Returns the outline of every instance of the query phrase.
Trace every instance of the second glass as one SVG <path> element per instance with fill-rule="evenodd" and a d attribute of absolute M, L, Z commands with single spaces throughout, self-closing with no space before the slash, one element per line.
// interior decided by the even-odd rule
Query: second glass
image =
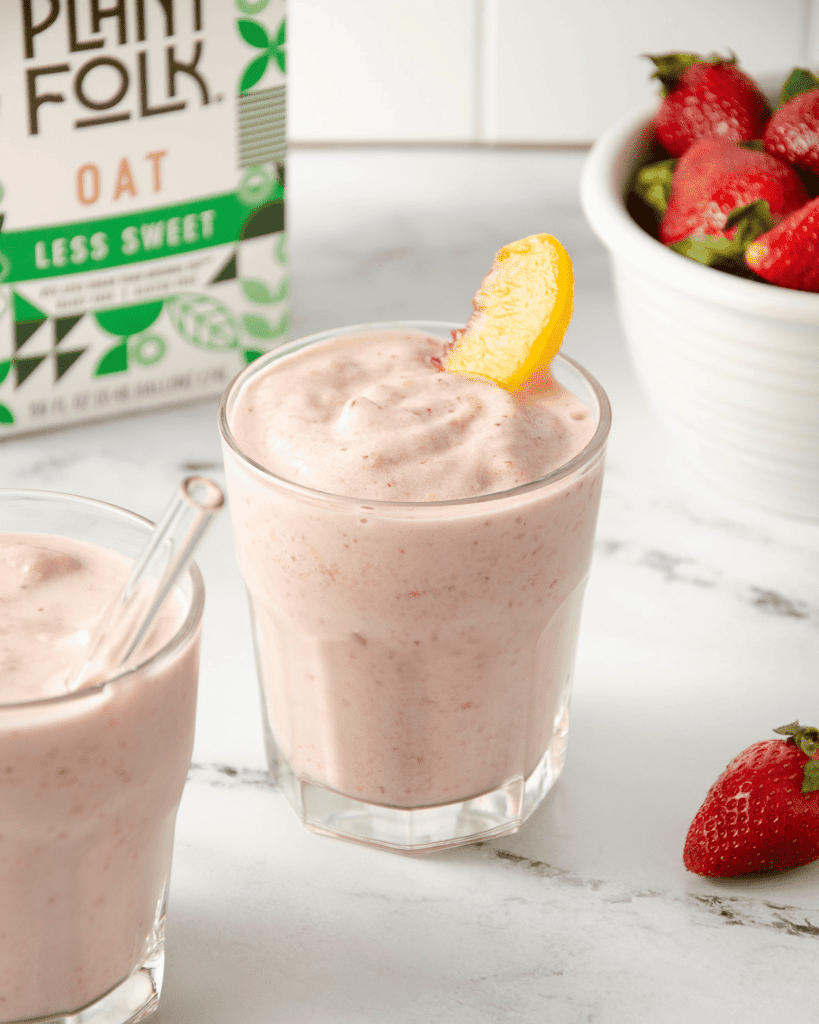
<path fill-rule="evenodd" d="M 360 500 L 323 493 L 274 475 L 242 452 L 231 431 L 231 415 L 247 383 L 304 348 L 367 330 L 417 330 L 446 337 L 454 324 L 405 321 L 343 328 L 293 342 L 252 363 L 228 388 L 219 413 L 237 555 L 249 595 L 269 763 L 274 778 L 306 826 L 317 832 L 404 852 L 435 850 L 513 832 L 532 814 L 559 775 L 565 756 L 571 687 L 583 593 L 589 573 L 610 420 L 609 403 L 600 385 L 574 361 L 559 354 L 552 363 L 553 376 L 588 407 L 597 429 L 580 454 L 547 476 L 507 491 L 460 500 L 413 502 Z"/>
<path fill-rule="evenodd" d="M 0 702 L 0 1022 L 37 1021 L 41 1024 L 125 1024 L 143 1020 L 158 1007 L 163 976 L 165 915 L 176 814 L 187 775 L 193 742 L 204 587 L 198 568 L 192 563 L 176 587 L 180 624 L 159 650 L 130 670 L 104 682 L 48 698 Z M 153 524 L 129 511 L 84 498 L 50 492 L 0 490 L 0 532 L 23 544 L 58 538 L 92 543 L 132 559 L 141 554 Z"/>

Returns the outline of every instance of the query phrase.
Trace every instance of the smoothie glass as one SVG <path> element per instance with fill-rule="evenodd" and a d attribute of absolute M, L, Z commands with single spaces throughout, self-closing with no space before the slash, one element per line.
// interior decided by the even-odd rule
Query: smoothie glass
<path fill-rule="evenodd" d="M 198 568 L 192 563 L 175 592 L 183 610 L 182 622 L 163 648 L 134 669 L 104 683 L 51 698 L 0 705 L 0 1022 L 37 1020 L 39 1024 L 123 1024 L 143 1019 L 158 1005 L 164 965 L 164 923 L 175 819 L 189 765 L 193 739 L 204 587 Z M 48 534 L 93 542 L 133 558 L 140 554 L 153 525 L 133 513 L 85 498 L 40 491 L 0 490 L 0 532 Z"/>
<path fill-rule="evenodd" d="M 589 573 L 610 420 L 610 405 L 600 385 L 574 361 L 558 354 L 551 367 L 555 377 L 587 405 L 597 429 L 579 455 L 545 477 L 504 492 L 458 500 L 411 502 L 360 500 L 321 492 L 273 475 L 242 452 L 231 431 L 231 416 L 247 383 L 308 346 L 369 330 L 418 330 L 447 339 L 455 324 L 406 321 L 352 326 L 298 340 L 255 361 L 232 382 L 223 399 L 219 417 L 237 556 L 249 596 L 268 760 L 273 777 L 305 825 L 313 831 L 407 853 L 441 849 L 516 831 L 543 799 L 564 766 L 570 694 L 583 591 Z"/>

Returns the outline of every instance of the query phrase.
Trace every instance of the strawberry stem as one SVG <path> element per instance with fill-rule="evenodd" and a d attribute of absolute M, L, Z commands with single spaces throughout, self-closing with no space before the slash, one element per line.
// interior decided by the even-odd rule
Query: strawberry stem
<path fill-rule="evenodd" d="M 798 720 L 785 726 L 774 729 L 776 733 L 788 736 L 788 742 L 792 742 L 810 759 L 804 764 L 801 792 L 808 793 L 819 791 L 819 761 L 813 757 L 819 750 L 819 729 L 800 726 Z"/>
<path fill-rule="evenodd" d="M 797 746 L 806 756 L 811 757 L 819 750 L 819 729 L 801 726 L 798 720 L 790 724 L 774 729 L 776 733 L 790 737 Z"/>
<path fill-rule="evenodd" d="M 703 62 L 702 58 L 699 54 L 676 52 L 660 55 L 643 54 L 654 63 L 656 69 L 651 77 L 659 80 L 662 86 L 662 96 L 667 96 L 676 86 L 679 78 L 686 69 L 695 64 Z"/>

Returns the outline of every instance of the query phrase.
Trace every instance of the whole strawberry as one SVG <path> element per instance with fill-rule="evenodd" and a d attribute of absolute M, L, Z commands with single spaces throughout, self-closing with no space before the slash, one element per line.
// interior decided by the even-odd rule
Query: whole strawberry
<path fill-rule="evenodd" d="M 679 160 L 673 173 L 668 204 L 659 227 L 660 240 L 668 245 L 689 237 L 721 234 L 731 238 L 731 230 L 724 231 L 729 212 L 759 200 L 767 201 L 774 225 L 808 201 L 808 195 L 796 171 L 769 154 L 720 139 L 702 139 L 693 144 Z"/>
<path fill-rule="evenodd" d="M 819 293 L 819 197 L 810 201 L 777 225 L 751 242 L 745 253 L 745 264 L 759 276 L 770 283 L 788 288 Z"/>
<path fill-rule="evenodd" d="M 793 868 L 819 859 L 819 761 L 815 757 L 819 748 L 819 730 L 802 726 L 796 722 L 773 731 L 789 738 L 755 743 L 733 759 L 712 787 L 690 826 L 683 853 L 684 866 L 694 873 L 711 877 L 726 877 Z"/>
<path fill-rule="evenodd" d="M 783 87 L 783 103 L 770 118 L 763 136 L 765 148 L 771 154 L 795 166 L 819 173 L 819 80 L 808 70 L 796 68 Z"/>
<path fill-rule="evenodd" d="M 672 156 L 682 156 L 695 141 L 704 138 L 718 138 L 729 141 L 738 142 L 761 138 L 769 113 L 767 101 L 752 79 L 737 67 L 735 57 L 728 59 L 715 54 L 707 58 L 691 53 L 671 53 L 649 57 L 656 67 L 653 77 L 660 79 L 663 89 L 663 99 L 653 121 L 656 138 Z"/>

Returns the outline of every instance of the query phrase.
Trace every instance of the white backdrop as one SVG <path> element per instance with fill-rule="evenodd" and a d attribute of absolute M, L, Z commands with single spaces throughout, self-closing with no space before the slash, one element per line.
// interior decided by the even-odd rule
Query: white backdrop
<path fill-rule="evenodd" d="M 292 143 L 399 142 L 423 143 L 586 144 L 621 113 L 656 96 L 657 84 L 648 82 L 652 64 L 639 55 L 679 49 L 705 53 L 734 49 L 743 67 L 754 75 L 782 74 L 798 64 L 819 72 L 819 0 L 595 0 L 289 0 L 289 135 Z"/>

